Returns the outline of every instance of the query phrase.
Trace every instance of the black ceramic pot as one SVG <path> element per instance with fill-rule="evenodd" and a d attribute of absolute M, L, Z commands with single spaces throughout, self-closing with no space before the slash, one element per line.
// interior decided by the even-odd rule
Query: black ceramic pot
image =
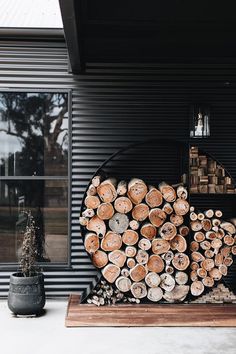
<path fill-rule="evenodd" d="M 37 315 L 41 313 L 43 308 L 45 304 L 44 277 L 42 273 L 38 273 L 33 276 L 29 277 L 25 277 L 20 273 L 15 273 L 10 276 L 10 285 L 8 297 L 8 307 L 14 314 L 19 315 Z"/>

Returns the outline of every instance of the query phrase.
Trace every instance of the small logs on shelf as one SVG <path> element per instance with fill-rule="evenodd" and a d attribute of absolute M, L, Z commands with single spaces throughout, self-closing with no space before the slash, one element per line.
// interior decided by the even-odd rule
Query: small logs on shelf
<path fill-rule="evenodd" d="M 92 179 L 92 183 L 88 188 L 83 212 L 80 221 L 86 232 L 84 243 L 86 251 L 90 254 L 93 264 L 100 269 L 104 280 L 99 289 L 94 292 L 89 299 L 90 303 L 100 305 L 117 302 L 116 295 L 118 295 L 119 301 L 138 302 L 145 298 L 153 302 L 163 301 L 172 302 L 183 302 L 189 291 L 187 271 L 190 261 L 186 253 L 187 245 L 186 239 L 189 234 L 186 217 L 189 211 L 188 194 L 187 189 L 182 185 L 172 186 L 164 182 L 160 183 L 158 187 L 148 186 L 142 179 L 134 178 L 127 182 L 123 181 L 117 182 L 115 178 L 106 179 L 100 176 L 96 176 Z M 112 292 L 109 302 L 105 291 Z"/>
<path fill-rule="evenodd" d="M 228 268 L 233 262 L 232 254 L 233 256 L 235 253 L 236 231 L 234 223 L 226 222 L 221 219 L 223 213 L 219 210 L 215 211 L 211 209 L 207 210 L 203 213 L 199 213 L 195 212 L 193 207 L 191 207 L 190 220 L 190 224 L 193 235 L 193 239 L 190 244 L 191 258 L 190 266 L 191 270 L 190 274 L 191 284 L 190 291 L 193 296 L 200 296 L 203 292 L 205 288 L 212 288 L 223 276 L 227 275 Z"/>

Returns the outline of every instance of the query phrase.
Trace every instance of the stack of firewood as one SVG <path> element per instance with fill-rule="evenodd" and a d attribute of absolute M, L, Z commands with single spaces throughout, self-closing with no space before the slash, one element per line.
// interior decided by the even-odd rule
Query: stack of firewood
<path fill-rule="evenodd" d="M 186 253 L 187 245 L 186 238 L 189 233 L 189 229 L 184 219 L 189 210 L 188 195 L 186 188 L 180 185 L 175 188 L 163 182 L 157 187 L 147 186 L 143 180 L 135 178 L 127 183 L 121 180 L 118 184 L 114 178 L 104 179 L 100 176 L 95 176 L 87 191 L 87 195 L 85 199 L 85 208 L 79 222 L 84 226 L 87 232 L 85 239 L 85 248 L 91 256 L 94 265 L 101 270 L 105 280 L 120 292 L 130 294 L 130 298 L 140 299 L 147 298 L 151 301 L 157 302 L 163 299 L 169 302 L 183 301 L 189 292 L 187 268 L 190 262 Z"/>

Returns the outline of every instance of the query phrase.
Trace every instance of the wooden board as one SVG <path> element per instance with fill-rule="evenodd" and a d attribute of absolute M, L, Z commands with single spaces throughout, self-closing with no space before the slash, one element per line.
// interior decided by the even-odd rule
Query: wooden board
<path fill-rule="evenodd" d="M 69 299 L 67 313 L 65 323 L 66 327 L 141 327 L 176 326 L 185 327 L 189 326 L 198 327 L 236 327 L 236 304 L 162 304 L 150 304 L 128 305 L 123 304 L 117 305 L 98 307 L 88 304 L 80 304 L 80 295 L 71 295 Z"/>

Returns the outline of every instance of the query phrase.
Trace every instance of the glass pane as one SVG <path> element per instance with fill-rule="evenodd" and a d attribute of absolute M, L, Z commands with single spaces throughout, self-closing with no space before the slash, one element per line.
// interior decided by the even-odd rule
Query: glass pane
<path fill-rule="evenodd" d="M 51 93 L 39 92 L 35 93 L 19 92 L 0 92 L 0 140 L 1 144 L 0 153 L 0 176 L 30 176 L 34 175 L 47 176 L 64 176 L 68 174 L 68 93 Z"/>
<path fill-rule="evenodd" d="M 0 262 L 16 262 L 21 252 L 22 238 L 26 220 L 25 215 L 22 211 L 27 210 L 31 210 L 36 222 L 37 229 L 38 253 L 38 261 L 43 262 L 55 262 L 66 263 L 68 260 L 68 182 L 65 180 L 39 180 L 35 181 L 23 180 L 0 180 Z"/>

